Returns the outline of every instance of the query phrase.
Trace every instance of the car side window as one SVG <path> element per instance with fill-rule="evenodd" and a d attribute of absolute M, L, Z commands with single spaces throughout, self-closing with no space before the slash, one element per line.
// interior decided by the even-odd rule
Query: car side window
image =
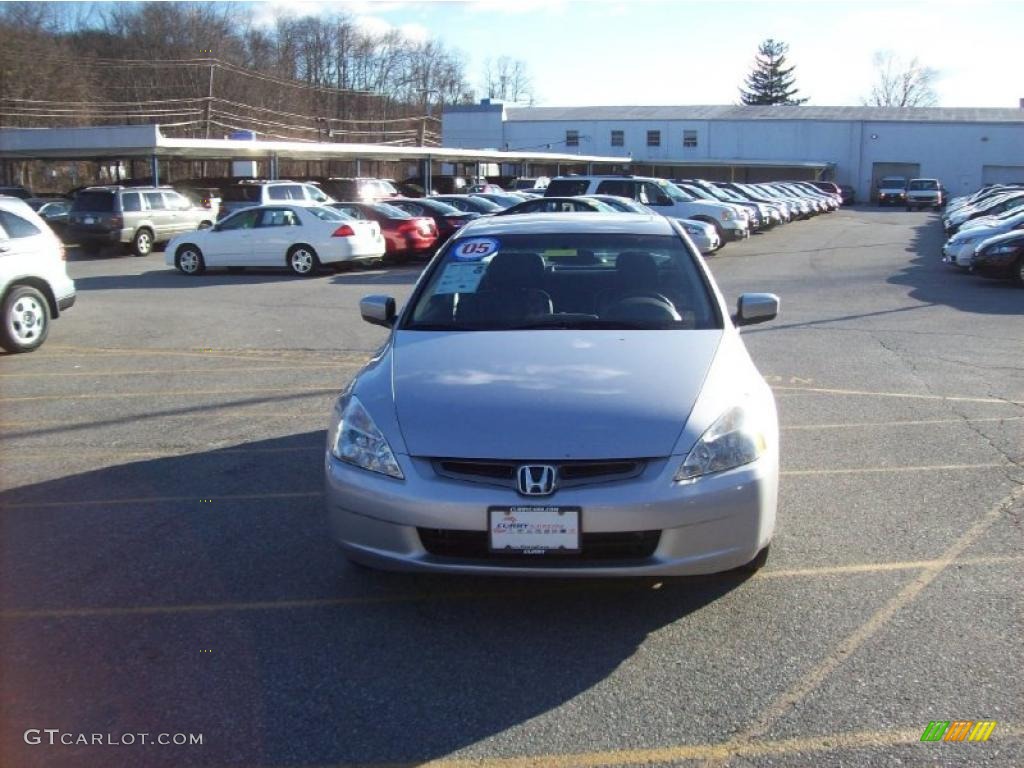
<path fill-rule="evenodd" d="M 260 210 L 244 210 L 222 221 L 218 226 L 218 230 L 224 231 L 227 230 L 250 229 L 255 226 L 260 213 Z"/>
<path fill-rule="evenodd" d="M 142 210 L 141 200 L 139 193 L 124 193 L 121 198 L 122 208 L 122 212 L 138 212 Z"/>
<path fill-rule="evenodd" d="M 188 199 L 178 193 L 170 192 L 164 192 L 163 195 L 166 207 L 168 210 L 182 211 L 189 210 L 192 206 Z"/>
<path fill-rule="evenodd" d="M 622 197 L 633 198 L 633 191 L 631 182 L 620 180 L 605 180 L 600 182 L 597 188 L 597 193 L 612 195 Z"/>
<path fill-rule="evenodd" d="M 462 211 L 470 211 L 469 207 L 464 201 L 460 200 L 449 199 L 442 201 Z"/>
<path fill-rule="evenodd" d="M 145 192 L 143 195 L 149 210 L 156 210 L 158 211 L 167 209 L 162 193 L 158 192 Z"/>
<path fill-rule="evenodd" d="M 649 182 L 644 182 L 640 187 L 640 196 L 639 201 L 644 204 L 655 206 L 663 206 L 672 205 L 672 202 L 658 186 Z"/>
<path fill-rule="evenodd" d="M 15 239 L 34 236 L 41 234 L 41 230 L 33 223 L 16 215 L 4 210 L 0 210 L 0 224 L 6 232 L 10 239 Z"/>
<path fill-rule="evenodd" d="M 328 196 L 318 188 L 312 185 L 305 185 L 304 187 L 309 199 L 320 203 L 324 203 L 328 201 Z"/>
<path fill-rule="evenodd" d="M 261 213 L 259 224 L 260 228 L 287 226 L 298 226 L 297 218 L 293 211 L 286 209 L 264 209 Z"/>
<path fill-rule="evenodd" d="M 361 209 L 355 206 L 341 206 L 334 209 L 337 210 L 353 218 L 365 220 L 369 218 Z"/>
<path fill-rule="evenodd" d="M 290 199 L 287 185 L 276 185 L 268 187 L 267 194 L 268 198 L 272 200 L 285 200 Z"/>

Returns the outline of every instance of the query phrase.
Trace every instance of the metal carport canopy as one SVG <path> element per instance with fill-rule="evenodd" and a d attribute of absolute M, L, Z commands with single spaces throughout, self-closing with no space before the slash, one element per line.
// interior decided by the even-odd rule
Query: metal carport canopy
<path fill-rule="evenodd" d="M 7 159 L 53 159 L 72 160 L 110 158 L 155 157 L 203 160 L 220 159 L 254 159 L 274 157 L 281 159 L 357 159 L 386 161 L 431 159 L 441 161 L 490 163 L 515 162 L 577 164 L 583 163 L 628 164 L 631 158 L 623 156 L 582 155 L 563 153 L 465 149 L 445 147 L 406 147 L 370 144 L 320 142 L 171 138 L 162 136 L 159 125 L 133 125 L 73 128 L 16 128 L 0 129 L 0 157 Z"/>

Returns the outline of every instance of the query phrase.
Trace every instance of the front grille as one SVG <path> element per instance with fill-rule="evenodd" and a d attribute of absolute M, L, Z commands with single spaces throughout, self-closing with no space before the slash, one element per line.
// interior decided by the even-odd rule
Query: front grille
<path fill-rule="evenodd" d="M 437 474 L 450 479 L 510 488 L 516 488 L 516 475 L 518 468 L 524 464 L 543 464 L 552 462 L 495 461 L 454 459 L 435 459 L 432 463 Z M 556 463 L 559 489 L 629 479 L 641 475 L 647 465 L 645 460 L 605 460 L 601 461 L 576 461 Z"/>
<path fill-rule="evenodd" d="M 475 531 L 419 528 L 418 532 L 423 546 L 430 555 L 451 560 L 469 561 L 543 567 L 581 567 L 599 565 L 621 565 L 636 564 L 651 557 L 658 546 L 661 532 L 656 530 L 606 533 L 581 533 L 581 552 L 574 554 L 553 554 L 535 555 L 489 550 L 487 531 Z"/>

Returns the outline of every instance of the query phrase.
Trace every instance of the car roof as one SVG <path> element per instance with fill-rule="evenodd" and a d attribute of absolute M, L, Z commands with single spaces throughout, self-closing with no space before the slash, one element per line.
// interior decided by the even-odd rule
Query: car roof
<path fill-rule="evenodd" d="M 481 236 L 511 234 L 602 234 L 675 235 L 676 231 L 665 217 L 658 215 L 595 212 L 582 216 L 538 213 L 520 216 L 486 217 L 474 220 L 462 228 L 457 235 L 458 239 L 470 236 Z"/>

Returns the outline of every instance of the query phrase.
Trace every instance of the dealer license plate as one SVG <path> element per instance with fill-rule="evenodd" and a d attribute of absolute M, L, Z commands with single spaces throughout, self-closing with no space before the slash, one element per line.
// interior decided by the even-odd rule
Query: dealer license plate
<path fill-rule="evenodd" d="M 488 525 L 490 549 L 495 552 L 544 555 L 551 553 L 578 553 L 580 549 L 580 527 L 581 509 L 577 507 L 547 506 L 507 506 L 488 508 Z"/>

